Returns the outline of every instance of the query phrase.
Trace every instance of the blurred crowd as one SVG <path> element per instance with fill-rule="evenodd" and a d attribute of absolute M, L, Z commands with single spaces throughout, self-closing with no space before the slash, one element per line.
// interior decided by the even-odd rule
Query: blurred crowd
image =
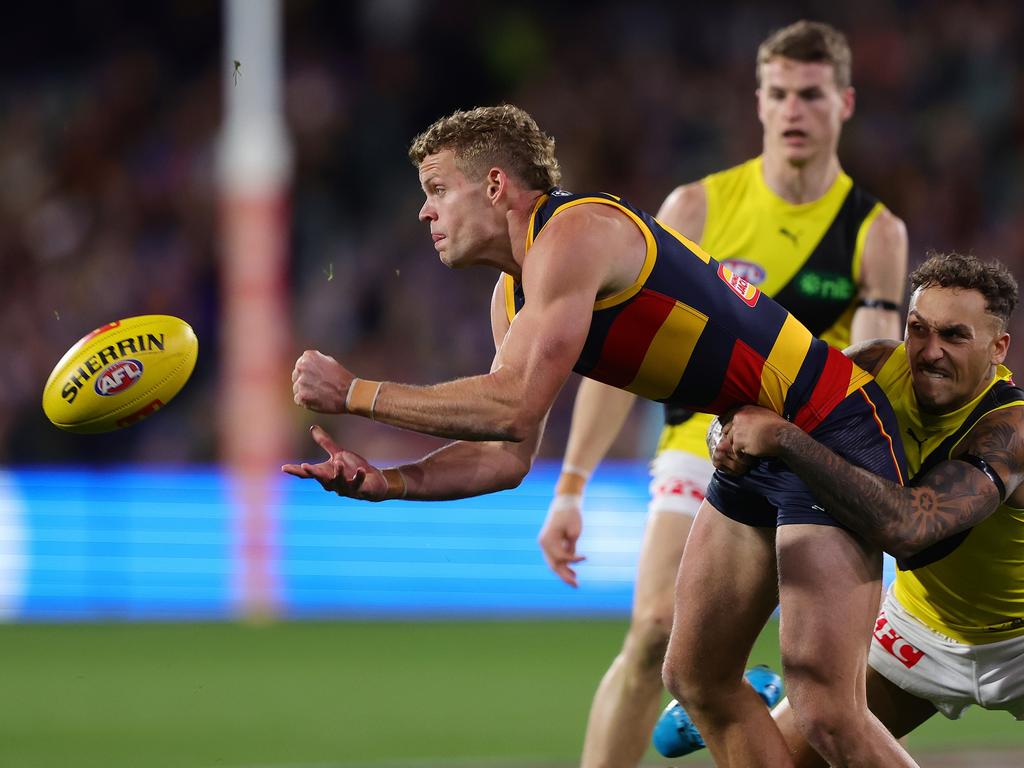
<path fill-rule="evenodd" d="M 839 146 L 844 168 L 908 223 L 912 266 L 930 249 L 967 251 L 1001 259 L 1024 281 L 1024 8 L 1017 2 L 870 0 L 844 6 L 826 2 L 688 4 L 637 0 L 583 4 L 465 0 L 365 0 L 349 3 L 294 0 L 285 9 L 285 105 L 294 154 L 289 281 L 295 355 L 311 346 L 336 355 L 365 377 L 426 383 L 487 370 L 493 350 L 487 311 L 494 275 L 481 270 L 451 273 L 438 262 L 425 228 L 415 219 L 422 197 L 405 149 L 418 130 L 456 108 L 510 101 L 525 107 L 557 141 L 566 189 L 615 192 L 652 211 L 673 187 L 757 154 L 761 142 L 754 101 L 755 48 L 769 32 L 802 16 L 831 21 L 850 37 L 858 107 Z M 95 3 L 78 0 L 57 15 L 49 6 L 18 6 L 0 33 L 0 298 L 0 353 L 5 373 L 0 393 L 0 465 L 42 462 L 204 462 L 216 460 L 219 326 L 217 153 L 225 77 L 221 9 L 217 2 Z M 44 381 L 67 347 L 89 330 L 118 317 L 163 312 L 187 318 L 201 339 L 201 357 L 193 379 L 168 411 L 131 430 L 90 438 L 61 433 L 47 423 L 39 405 Z M 384 427 L 347 419 L 344 440 L 374 457 L 415 456 L 427 442 Z M 542 454 L 559 456 L 567 432 L 572 385 L 555 404 Z M 619 454 L 647 452 L 650 429 L 638 417 L 616 447 Z M 1024 315 L 1014 319 L 1011 365 L 1024 373 Z M 309 452 L 302 413 L 295 411 L 296 451 Z M 290 370 L 281 374 L 282 396 L 290 400 Z"/>

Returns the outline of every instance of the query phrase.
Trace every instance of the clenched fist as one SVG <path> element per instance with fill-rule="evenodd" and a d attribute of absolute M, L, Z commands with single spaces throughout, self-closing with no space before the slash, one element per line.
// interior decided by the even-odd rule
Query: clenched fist
<path fill-rule="evenodd" d="M 292 374 L 294 403 L 316 412 L 342 414 L 346 412 L 346 400 L 354 375 L 333 358 L 315 350 L 306 350 L 296 361 Z"/>

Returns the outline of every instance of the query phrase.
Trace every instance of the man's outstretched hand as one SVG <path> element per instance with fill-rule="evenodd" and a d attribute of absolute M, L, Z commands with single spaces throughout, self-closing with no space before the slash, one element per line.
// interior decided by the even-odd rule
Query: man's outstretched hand
<path fill-rule="evenodd" d="M 325 490 L 336 493 L 341 496 L 371 501 L 381 501 L 387 499 L 388 485 L 380 469 L 371 465 L 362 457 L 337 445 L 328 433 L 318 425 L 314 425 L 311 429 L 312 438 L 328 453 L 328 459 L 321 463 L 315 464 L 304 463 L 282 465 L 282 471 L 297 477 L 317 480 Z"/>

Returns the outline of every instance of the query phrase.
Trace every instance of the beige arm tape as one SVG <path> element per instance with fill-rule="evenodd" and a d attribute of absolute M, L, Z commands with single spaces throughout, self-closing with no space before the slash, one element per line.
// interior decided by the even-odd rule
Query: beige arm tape
<path fill-rule="evenodd" d="M 556 494 L 577 495 L 581 495 L 589 478 L 589 474 L 583 470 L 564 464 L 555 489 Z"/>
<path fill-rule="evenodd" d="M 345 406 L 348 413 L 356 415 L 368 417 L 372 420 L 374 416 L 374 409 L 383 382 L 354 378 L 347 393 Z"/>
<path fill-rule="evenodd" d="M 387 484 L 387 498 L 394 499 L 402 499 L 406 498 L 408 488 L 405 476 L 399 467 L 386 468 L 382 470 L 382 474 Z"/>

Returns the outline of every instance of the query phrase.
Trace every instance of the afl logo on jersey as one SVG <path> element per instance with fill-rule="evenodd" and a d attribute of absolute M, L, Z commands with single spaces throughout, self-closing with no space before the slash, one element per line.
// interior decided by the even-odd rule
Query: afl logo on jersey
<path fill-rule="evenodd" d="M 113 396 L 129 388 L 141 378 L 143 371 L 142 363 L 134 359 L 126 358 L 113 363 L 98 375 L 94 384 L 96 393 L 102 396 Z"/>
<path fill-rule="evenodd" d="M 735 274 L 722 263 L 718 270 L 718 275 L 749 307 L 753 307 L 757 304 L 761 291 L 745 279 Z"/>
<path fill-rule="evenodd" d="M 736 276 L 745 280 L 752 285 L 756 286 L 760 286 L 763 282 L 766 276 L 766 272 L 764 268 L 757 264 L 743 260 L 731 259 L 724 259 L 721 263 Z"/>

